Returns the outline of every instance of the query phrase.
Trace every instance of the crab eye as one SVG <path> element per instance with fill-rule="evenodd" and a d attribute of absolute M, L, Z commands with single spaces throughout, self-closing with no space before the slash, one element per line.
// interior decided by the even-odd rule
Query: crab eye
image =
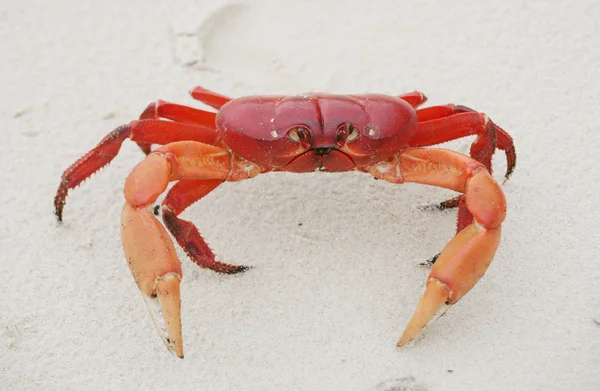
<path fill-rule="evenodd" d="M 302 127 L 298 127 L 291 129 L 287 136 L 293 141 L 296 142 L 302 142 L 307 141 L 310 135 L 309 134 L 308 130 Z"/>
<path fill-rule="evenodd" d="M 337 141 L 343 141 L 341 140 L 351 141 L 355 140 L 359 135 L 359 133 L 358 129 L 351 124 L 347 123 L 339 127 L 336 136 Z"/>

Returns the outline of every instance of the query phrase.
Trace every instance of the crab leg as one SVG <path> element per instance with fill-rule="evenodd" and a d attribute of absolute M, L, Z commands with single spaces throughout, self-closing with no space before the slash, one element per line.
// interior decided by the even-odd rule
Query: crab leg
<path fill-rule="evenodd" d="M 172 103 L 160 100 L 147 105 L 147 107 L 140 116 L 139 120 L 158 119 L 166 119 L 177 122 L 201 126 L 208 129 L 209 132 L 215 130 L 215 121 L 216 113 L 205 111 L 182 105 Z M 165 144 L 169 142 L 189 140 L 204 142 L 195 138 L 179 138 L 177 139 L 170 139 L 165 142 L 147 142 L 137 141 L 138 145 L 146 155 L 150 153 L 152 143 L 161 144 Z"/>
<path fill-rule="evenodd" d="M 435 106 L 417 110 L 418 125 L 417 130 L 410 143 L 411 147 L 420 147 L 433 145 L 476 134 L 478 136 L 471 146 L 470 156 L 485 165 L 491 173 L 491 159 L 496 148 L 505 151 L 507 162 L 507 170 L 505 174 L 505 181 L 509 178 L 513 171 L 516 164 L 516 154 L 513 141 L 509 134 L 494 123 L 485 115 L 465 106 L 447 105 L 443 106 Z"/>
<path fill-rule="evenodd" d="M 98 145 L 76 161 L 68 168 L 63 173 L 60 184 L 55 197 L 55 213 L 59 221 L 62 221 L 62 212 L 65 204 L 68 191 L 76 187 L 91 175 L 110 163 L 117 155 L 124 140 L 128 139 L 144 144 L 164 144 L 176 141 L 191 140 L 209 144 L 218 144 L 219 134 L 214 128 L 207 125 L 199 125 L 177 122 L 173 122 L 154 119 L 145 120 L 133 121 L 129 124 L 120 126 L 103 138 Z"/>
<path fill-rule="evenodd" d="M 147 106 L 140 116 L 140 119 L 168 119 L 175 122 L 191 124 L 204 126 L 214 130 L 216 113 L 210 112 L 160 100 L 155 101 Z"/>
<path fill-rule="evenodd" d="M 429 275 L 425 292 L 412 318 L 397 345 L 402 346 L 410 342 L 433 317 L 444 304 L 454 304 L 468 292 L 482 277 L 492 260 L 500 240 L 501 225 L 506 213 L 506 201 L 501 188 L 482 164 L 464 155 L 452 151 L 439 149 L 410 149 L 385 162 L 370 167 L 368 171 L 375 176 L 395 183 L 412 182 L 438 186 L 464 193 L 464 202 L 474 220 L 456 235 L 446 246 L 433 266 Z"/>
<path fill-rule="evenodd" d="M 225 104 L 231 100 L 231 98 L 225 96 L 209 90 L 199 86 L 198 86 L 189 91 L 193 99 L 200 101 L 211 107 L 212 107 L 218 110 Z"/>
<path fill-rule="evenodd" d="M 400 95 L 397 97 L 405 101 L 411 105 L 412 107 L 416 109 L 427 101 L 427 97 L 422 93 L 418 91 L 413 91 L 415 92 L 412 92 Z"/>
<path fill-rule="evenodd" d="M 247 270 L 247 266 L 242 266 L 232 265 L 216 261 L 214 254 L 207 244 L 194 224 L 188 221 L 178 218 L 178 215 L 184 211 L 188 206 L 197 201 L 209 193 L 223 182 L 220 180 L 194 180 L 190 181 L 181 181 L 173 186 L 162 203 L 162 212 L 163 220 L 168 229 L 193 262 L 201 267 L 210 269 L 216 272 L 230 274 L 241 272 Z"/>

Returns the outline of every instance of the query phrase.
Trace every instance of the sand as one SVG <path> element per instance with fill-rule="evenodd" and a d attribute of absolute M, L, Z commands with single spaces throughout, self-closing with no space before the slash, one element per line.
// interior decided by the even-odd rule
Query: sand
<path fill-rule="evenodd" d="M 489 2 L 303 1 L 169 1 L 27 1 L 0 4 L 2 103 L 0 107 L 2 210 L 0 235 L 0 389 L 13 390 L 171 389 L 196 390 L 600 390 L 600 290 L 599 233 L 600 67 L 600 3 L 591 0 L 575 2 Z M 53 216 L 53 199 L 62 171 L 115 127 L 136 118 L 149 102 L 160 99 L 201 107 L 186 92 L 197 84 L 233 97 L 252 94 L 294 94 L 308 91 L 401 93 L 420 89 L 429 96 L 429 105 L 464 104 L 486 113 L 514 137 L 519 159 L 514 175 L 504 186 L 509 210 L 496 258 L 479 285 L 402 350 L 395 346 L 423 291 L 428 270 L 418 265 L 438 252 L 453 235 L 456 211 L 424 211 L 418 208 L 450 197 L 452 192 L 419 185 L 391 185 L 362 174 L 268 174 L 249 181 L 223 185 L 182 215 L 195 223 L 222 261 L 254 266 L 242 275 L 224 276 L 196 267 L 178 247 L 184 274 L 182 289 L 185 360 L 170 355 L 159 339 L 125 261 L 120 242 L 119 223 L 124 178 L 143 156 L 133 143 L 127 142 L 114 162 L 69 195 L 62 225 Z M 472 137 L 443 145 L 461 152 L 468 151 Z M 494 157 L 495 178 L 501 178 L 506 162 L 500 153 Z"/>

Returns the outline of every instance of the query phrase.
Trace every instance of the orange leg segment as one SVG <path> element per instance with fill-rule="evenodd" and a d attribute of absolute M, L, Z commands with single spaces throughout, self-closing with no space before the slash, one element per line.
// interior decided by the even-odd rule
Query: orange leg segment
<path fill-rule="evenodd" d="M 394 183 L 413 182 L 448 188 L 464 194 L 464 201 L 469 212 L 473 217 L 473 221 L 460 231 L 445 247 L 433 266 L 427 281 L 427 288 L 413 316 L 399 341 L 397 346 L 403 346 L 416 337 L 444 304 L 454 304 L 468 292 L 482 277 L 493 259 L 500 240 L 501 224 L 506 214 L 506 201 L 501 188 L 482 164 L 466 156 L 453 151 L 438 149 L 408 149 L 388 161 L 370 167 L 366 170 L 377 177 Z"/>
<path fill-rule="evenodd" d="M 178 357 L 183 358 L 183 346 L 181 333 L 180 300 L 179 284 L 182 276 L 181 267 L 170 238 L 166 230 L 153 215 L 149 207 L 167 187 L 170 181 L 181 180 L 215 179 L 221 182 L 229 176 L 231 157 L 229 152 L 217 147 L 196 142 L 184 141 L 168 144 L 155 150 L 132 170 L 125 183 L 124 193 L 126 201 L 123 209 L 121 227 L 123 247 L 130 269 L 139 288 L 148 303 L 159 333 L 169 350 L 175 353 Z M 153 312 L 153 307 L 159 307 Z"/>

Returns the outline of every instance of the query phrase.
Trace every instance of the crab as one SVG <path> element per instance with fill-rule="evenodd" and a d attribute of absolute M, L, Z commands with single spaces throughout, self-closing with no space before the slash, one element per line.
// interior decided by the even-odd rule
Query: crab
<path fill-rule="evenodd" d="M 95 147 L 64 171 L 55 199 L 55 215 L 61 221 L 68 192 L 115 158 L 124 140 L 129 139 L 137 143 L 147 156 L 131 171 L 125 182 L 121 226 L 122 246 L 132 274 L 143 296 L 149 304 L 159 333 L 168 349 L 183 359 L 180 289 L 182 270 L 169 232 L 196 265 L 221 273 L 240 273 L 248 267 L 219 262 L 193 223 L 178 217 L 184 210 L 225 182 L 235 182 L 272 172 L 344 172 L 357 170 L 394 184 L 413 182 L 450 189 L 461 194 L 438 205 L 440 209 L 457 207 L 458 211 L 456 234 L 433 261 L 422 298 L 397 344 L 403 346 L 415 338 L 440 310 L 459 301 L 484 275 L 496 252 L 506 211 L 506 199 L 500 185 L 491 174 L 492 156 L 496 149 L 504 151 L 507 160 L 506 181 L 517 163 L 513 139 L 484 114 L 464 106 L 450 104 L 418 109 L 428 99 L 419 91 L 397 96 L 377 94 L 345 95 L 310 93 L 291 96 L 250 96 L 233 99 L 197 86 L 190 91 L 191 96 L 216 110 L 212 112 L 160 100 L 148 105 L 139 118 L 112 131 Z M 426 147 L 476 134 L 468 156 L 451 150 Z M 153 202 L 176 180 L 162 202 L 163 226 L 154 215 Z"/>

